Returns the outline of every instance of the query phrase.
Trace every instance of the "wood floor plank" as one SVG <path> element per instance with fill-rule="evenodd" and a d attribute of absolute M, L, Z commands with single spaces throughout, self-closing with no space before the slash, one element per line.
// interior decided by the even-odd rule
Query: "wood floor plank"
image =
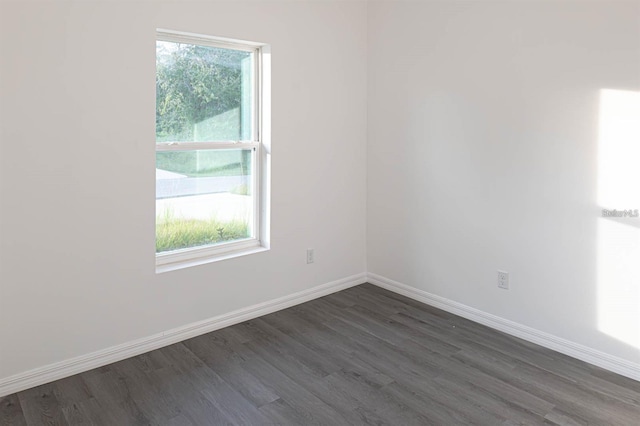
<path fill-rule="evenodd" d="M 585 426 L 589 425 L 589 422 L 574 413 L 572 414 L 565 413 L 555 407 L 554 409 L 545 416 L 545 419 L 557 425 L 562 426 Z"/>
<path fill-rule="evenodd" d="M 331 329 L 322 325 L 298 332 L 289 330 L 289 335 L 302 345 L 306 347 L 314 353 L 323 358 L 331 361 L 333 365 L 339 365 L 340 369 L 349 368 L 354 368 L 362 373 L 381 386 L 392 382 L 394 380 L 379 371 L 359 361 L 353 356 L 353 345 L 351 341 L 335 333 Z M 274 316 L 264 317 L 263 320 L 279 330 L 285 332 L 290 324 L 295 322 L 296 316 L 286 312 L 280 312 L 278 316 Z"/>
<path fill-rule="evenodd" d="M 575 425 L 640 426 L 640 383 L 369 284 L 365 284 L 170 346 L 0 399 L 0 425 L 196 425 L 463 425 Z"/>
<path fill-rule="evenodd" d="M 149 418 L 145 415 L 132 397 L 131 392 L 126 381 L 122 380 L 118 374 L 110 369 L 107 369 L 99 374 L 83 375 L 82 378 L 86 383 L 89 391 L 95 397 L 79 404 L 87 410 L 90 410 L 95 422 L 102 424 L 116 423 L 136 425 L 145 425 L 150 424 Z"/>
<path fill-rule="evenodd" d="M 530 412 L 540 417 L 544 417 L 555 406 L 551 399 L 545 399 L 538 393 L 528 392 L 534 387 L 522 387 L 522 381 L 505 381 L 500 379 L 512 376 L 512 372 L 497 365 L 488 363 L 491 368 L 482 368 L 485 364 L 472 363 L 474 364 L 464 363 L 466 364 L 458 364 L 456 368 L 448 370 L 436 378 L 436 382 L 448 384 L 452 387 L 464 388 L 469 386 L 475 388 L 496 399 L 504 401 L 510 406 L 520 410 Z M 459 359 L 465 360 L 461 355 Z"/>
<path fill-rule="evenodd" d="M 189 378 L 177 373 L 170 366 L 150 373 L 157 382 L 167 393 L 171 394 L 178 404 L 180 405 L 181 413 L 178 418 L 187 419 L 186 425 L 191 424 L 195 426 L 212 424 L 215 425 L 233 425 L 234 423 L 228 418 L 204 395 L 195 388 L 193 383 Z"/>
<path fill-rule="evenodd" d="M 264 336 L 268 336 L 267 340 L 271 348 L 281 351 L 286 357 L 290 357 L 296 360 L 300 360 L 312 371 L 321 377 L 328 375 L 340 369 L 340 367 L 326 357 L 322 357 L 299 342 L 293 337 L 280 331 L 261 318 L 251 322 L 258 331 Z"/>
<path fill-rule="evenodd" d="M 578 414 L 593 424 L 617 424 L 624 425 L 633 424 L 635 418 L 640 418 L 640 406 L 628 407 L 622 412 L 613 411 L 619 405 L 601 399 L 571 383 L 562 383 L 561 378 L 545 373 L 530 366 L 526 368 L 518 368 L 507 372 L 469 354 L 465 355 L 467 363 L 487 375 L 510 385 L 510 392 L 505 392 L 509 398 L 514 399 L 513 388 L 522 390 L 531 396 L 524 398 L 524 403 L 530 406 L 537 400 L 551 402 L 562 410 Z M 635 414 L 630 414 L 628 410 L 635 411 Z M 609 410 L 602 410 L 605 406 Z M 462 358 L 463 354 L 457 355 Z"/>
<path fill-rule="evenodd" d="M 240 357 L 236 357 L 234 352 L 223 346 L 216 345 L 214 340 L 206 338 L 209 336 L 201 336 L 198 338 L 192 339 L 184 343 L 188 348 L 223 379 L 248 400 L 252 402 L 257 408 L 275 401 L 281 398 L 275 391 L 247 371 L 244 367 L 244 360 Z"/>
<path fill-rule="evenodd" d="M 183 344 L 179 343 L 160 349 L 171 362 L 171 368 L 179 375 L 190 381 L 198 392 L 202 394 L 231 421 L 241 424 L 258 424 L 267 423 L 268 419 L 263 416 L 251 402 L 246 399 L 194 354 Z"/>
<path fill-rule="evenodd" d="M 308 389 L 314 381 L 322 379 L 302 364 L 290 364 L 289 359 L 281 357 L 278 352 L 272 352 L 263 346 L 255 342 L 248 342 L 244 344 L 255 353 L 255 358 L 246 364 L 246 368 L 253 374 L 265 382 L 269 382 L 281 399 L 291 406 L 308 423 L 330 424 L 337 422 L 345 422 L 344 418 L 332 407 Z"/>
<path fill-rule="evenodd" d="M 274 425 L 286 425 L 288 426 L 308 424 L 310 422 L 309 417 L 304 416 L 300 411 L 295 409 L 286 401 L 282 399 L 278 399 L 260 407 L 259 410 L 269 418 L 270 418 Z"/>
<path fill-rule="evenodd" d="M 371 406 L 376 415 L 385 419 L 386 424 L 419 425 L 424 425 L 433 424 L 431 419 L 419 410 L 413 409 L 411 406 L 407 405 L 405 400 L 390 392 L 387 392 L 385 387 L 377 389 L 363 376 L 354 371 L 340 371 L 334 374 L 342 381 L 339 384 L 351 394 L 354 395 L 362 406 Z M 393 383 L 386 386 L 393 386 Z"/>
<path fill-rule="evenodd" d="M 64 416 L 66 420 L 69 425 L 96 425 L 85 412 L 81 406 L 81 403 L 73 403 L 68 406 L 62 407 L 62 411 Z"/>
<path fill-rule="evenodd" d="M 29 389 L 19 393 L 18 395 L 24 416 L 28 424 L 65 425 L 69 424 L 68 423 L 53 391 L 54 384 L 50 384 L 52 383 Z"/>
<path fill-rule="evenodd" d="M 534 379 L 540 388 L 545 390 L 560 402 L 556 405 L 568 409 L 573 406 L 573 411 L 583 413 L 590 416 L 593 420 L 606 422 L 610 421 L 616 424 L 632 424 L 640 419 L 640 407 L 634 404 L 628 404 L 572 381 L 530 365 L 521 365 L 516 370 L 516 374 L 524 374 Z"/>
<path fill-rule="evenodd" d="M 105 426 L 120 423 L 118 422 L 127 421 L 131 424 L 134 422 L 124 417 L 120 416 L 96 399 L 92 398 L 81 402 L 75 402 L 63 408 L 70 425 L 78 424 L 83 425 L 88 425 Z M 83 423 L 75 423 L 80 421 Z"/>
<path fill-rule="evenodd" d="M 379 407 L 372 407 L 362 403 L 359 398 L 361 397 L 341 376 L 339 372 L 330 375 L 322 379 L 306 384 L 306 388 L 320 398 L 327 404 L 340 413 L 347 423 L 356 425 L 365 423 L 374 424 L 384 424 L 389 421 L 379 414 Z M 372 391 L 381 388 L 380 384 L 374 381 L 370 381 L 368 376 L 365 372 L 363 375 L 370 385 Z"/>
<path fill-rule="evenodd" d="M 54 394 L 62 407 L 68 406 L 74 403 L 84 402 L 94 397 L 94 396 L 83 378 L 83 374 L 76 375 L 61 379 L 52 384 Z"/>
<path fill-rule="evenodd" d="M 156 370 L 146 368 L 147 364 L 143 362 L 148 358 L 141 358 L 136 357 L 112 364 L 111 368 L 118 376 L 120 381 L 127 386 L 130 397 L 135 403 L 142 413 L 153 423 L 159 423 L 164 419 L 177 417 L 180 413 L 180 406 L 171 395 L 169 395 L 163 387 L 158 385 L 151 373 Z"/>
<path fill-rule="evenodd" d="M 479 408 L 484 412 L 506 419 L 518 419 L 528 424 L 534 424 L 541 423 L 546 413 L 553 408 L 553 405 L 541 400 L 518 389 L 505 384 L 490 377 L 479 374 L 467 380 L 461 377 L 468 374 L 469 370 L 462 370 L 463 374 L 456 377 L 452 374 L 443 374 L 434 380 L 435 384 L 444 393 L 456 396 L 462 412 L 472 413 L 464 407 L 474 407 Z M 476 416 L 471 414 L 469 418 L 473 418 Z"/>
<path fill-rule="evenodd" d="M 598 367 L 589 365 L 589 368 L 592 376 L 597 377 L 610 383 L 623 388 L 640 395 L 640 382 L 624 376 L 603 369 Z"/>
<path fill-rule="evenodd" d="M 27 424 L 17 394 L 13 394 L 4 397 L 0 397 L 0 424 L 8 426 L 21 426 Z"/>

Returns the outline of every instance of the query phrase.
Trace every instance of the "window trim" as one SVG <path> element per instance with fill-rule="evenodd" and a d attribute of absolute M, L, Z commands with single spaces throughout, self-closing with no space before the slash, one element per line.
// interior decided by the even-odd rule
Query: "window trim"
<path fill-rule="evenodd" d="M 269 214 L 270 148 L 264 136 L 263 125 L 265 116 L 271 113 L 265 110 L 268 106 L 264 96 L 266 91 L 270 94 L 269 75 L 265 78 L 264 55 L 270 53 L 266 44 L 203 35 L 163 29 L 156 29 L 156 41 L 163 41 L 207 46 L 252 52 L 254 56 L 254 72 L 252 88 L 252 140 L 232 141 L 185 142 L 156 142 L 155 152 L 186 150 L 251 149 L 253 166 L 252 185 L 253 217 L 253 237 L 224 243 L 180 249 L 166 252 L 156 253 L 156 273 L 164 272 L 264 251 L 269 249 L 268 236 Z"/>

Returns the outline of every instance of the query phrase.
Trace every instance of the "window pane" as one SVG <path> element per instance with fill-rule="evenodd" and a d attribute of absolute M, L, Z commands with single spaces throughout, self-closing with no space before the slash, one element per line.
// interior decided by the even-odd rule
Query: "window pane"
<path fill-rule="evenodd" d="M 253 226 L 254 221 L 253 192 L 253 151 L 249 149 L 226 149 L 220 150 L 175 151 L 160 151 L 156 153 L 156 252 L 161 252 L 222 243 L 254 237 Z"/>
<path fill-rule="evenodd" d="M 161 41 L 156 42 L 156 142 L 229 141 L 252 140 L 253 101 L 253 69 L 254 54 L 250 52 L 190 44 Z"/>

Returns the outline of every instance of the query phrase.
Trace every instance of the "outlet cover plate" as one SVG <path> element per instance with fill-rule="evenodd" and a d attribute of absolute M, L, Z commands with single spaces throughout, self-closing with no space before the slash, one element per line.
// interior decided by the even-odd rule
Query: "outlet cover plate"
<path fill-rule="evenodd" d="M 502 289 L 509 289 L 509 273 L 505 271 L 499 270 L 498 271 L 498 287 Z"/>

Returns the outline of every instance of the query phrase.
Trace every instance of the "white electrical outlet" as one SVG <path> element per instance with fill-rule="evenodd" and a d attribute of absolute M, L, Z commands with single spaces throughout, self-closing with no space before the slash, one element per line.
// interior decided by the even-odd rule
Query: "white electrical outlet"
<path fill-rule="evenodd" d="M 502 289 L 509 289 L 509 273 L 505 271 L 498 270 L 498 287 Z"/>
<path fill-rule="evenodd" d="M 315 263 L 314 262 L 314 249 L 312 248 L 308 248 L 307 251 L 307 264 Z"/>

